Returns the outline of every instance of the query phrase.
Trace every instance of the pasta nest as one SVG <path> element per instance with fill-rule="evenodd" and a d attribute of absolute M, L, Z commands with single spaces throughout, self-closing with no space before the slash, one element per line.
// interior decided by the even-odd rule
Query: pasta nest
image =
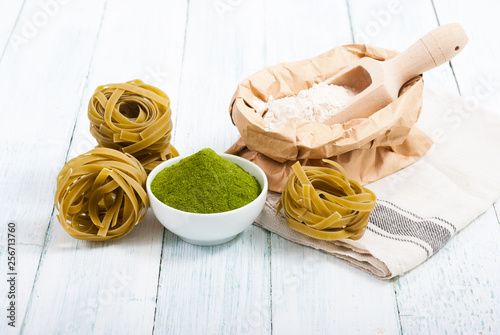
<path fill-rule="evenodd" d="M 283 207 L 287 224 L 291 228 L 310 237 L 323 240 L 338 240 L 348 238 L 354 240 L 360 239 L 365 232 L 370 214 L 375 206 L 376 198 L 373 192 L 361 186 L 356 182 L 347 178 L 347 174 L 340 164 L 333 161 L 324 159 L 325 163 L 330 164 L 334 168 L 309 166 L 301 167 L 299 161 L 292 166 L 294 172 L 288 180 L 282 193 L 277 209 L 277 214 Z"/>
<path fill-rule="evenodd" d="M 147 175 L 142 165 L 133 156 L 108 148 L 96 148 L 67 162 L 57 177 L 57 188 L 55 196 L 55 205 L 58 212 L 57 216 L 61 225 L 69 235 L 77 239 L 99 241 L 112 240 L 125 236 L 143 219 L 149 206 L 148 198 L 144 188 L 146 183 Z"/>
<path fill-rule="evenodd" d="M 132 155 L 139 160 L 148 173 L 161 162 L 179 155 L 177 151 L 170 143 L 173 125 L 171 118 L 170 100 L 164 92 L 153 86 L 146 84 L 140 80 L 135 80 L 124 83 L 104 85 L 97 87 L 89 103 L 88 112 L 88 117 L 90 121 L 90 131 L 101 147 L 116 149 Z"/>

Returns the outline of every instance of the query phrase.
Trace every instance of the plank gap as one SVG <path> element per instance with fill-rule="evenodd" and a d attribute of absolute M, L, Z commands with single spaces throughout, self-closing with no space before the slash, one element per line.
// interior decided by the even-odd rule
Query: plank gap
<path fill-rule="evenodd" d="M 462 95 L 460 88 L 460 86 L 456 77 L 456 75 L 451 61 L 448 62 L 450 68 L 451 68 L 452 73 L 459 95 Z M 434 0 L 431 0 L 431 4 L 435 15 L 438 26 L 442 26 L 441 25 L 437 11 L 436 7 L 434 3 Z"/>
<path fill-rule="evenodd" d="M 434 2 L 434 0 L 430 0 L 431 2 L 431 3 L 436 19 L 439 26 L 441 25 L 440 22 L 437 12 Z"/>
<path fill-rule="evenodd" d="M 399 276 L 397 277 L 392 279 L 394 296 L 396 306 L 397 316 L 397 320 L 398 324 L 399 332 L 400 335 L 403 334 L 401 319 L 400 307 L 399 304 L 397 290 L 396 285 L 396 281 L 399 281 Z"/>
<path fill-rule="evenodd" d="M 103 9 L 95 41 L 93 50 L 90 58 L 86 76 L 85 79 L 85 84 L 82 91 L 79 106 L 81 106 L 84 99 L 84 93 L 88 87 L 89 83 L 89 78 L 92 64 L 93 64 L 96 47 L 99 39 L 100 34 L 103 25 L 104 17 L 106 10 L 107 0 L 104 3 Z M 70 139 L 65 157 L 64 164 L 68 161 L 68 159 L 74 138 L 75 132 L 79 117 L 79 113 L 76 113 Z"/>
<path fill-rule="evenodd" d="M 22 317 L 22 321 L 20 330 L 19 334 L 24 334 L 24 329 L 26 325 L 26 317 L 31 307 L 33 298 L 34 289 L 40 274 L 40 269 L 44 256 L 47 251 L 47 244 L 48 246 L 47 240 L 51 226 L 51 222 L 54 220 L 55 208 L 53 205 L 51 213 L 49 217 L 49 222 L 47 228 L 45 232 L 43 241 L 44 241 L 38 262 L 37 268 L 35 274 L 34 280 L 30 292 L 26 309 L 24 314 Z"/>
<path fill-rule="evenodd" d="M 25 5 L 26 1 L 27 0 L 24 0 L 19 10 L 18 14 L 14 23 L 11 30 L 4 47 L 2 52 L 0 56 L 0 64 L 2 61 L 7 48 L 10 43 L 12 36 L 19 21 L 20 17 Z"/>
<path fill-rule="evenodd" d="M 270 236 L 274 233 L 268 232 L 267 231 L 268 240 L 269 260 L 269 272 L 270 292 L 270 298 L 269 296 L 270 302 L 270 329 L 271 335 L 273 334 L 273 301 L 272 296 L 273 298 L 272 291 L 272 236 Z"/>
<path fill-rule="evenodd" d="M 351 34 L 351 40 L 353 44 L 357 42 L 355 42 L 353 23 L 349 1 L 350 0 L 346 0 L 347 15 L 348 15 L 349 22 L 349 26 Z"/>
<path fill-rule="evenodd" d="M 187 37 L 188 26 L 189 20 L 190 4 L 190 0 L 187 0 L 186 11 L 186 15 L 184 33 L 183 45 L 181 61 L 181 69 L 179 77 L 178 88 L 179 86 L 179 92 L 180 92 L 182 85 L 183 76 L 184 70 L 184 64 L 186 51 Z M 175 139 L 177 124 L 177 116 L 173 121 L 172 139 Z M 176 114 L 179 110 L 179 108 L 180 100 L 178 95 L 177 99 L 176 110 Z M 163 249 L 163 245 L 162 243 L 162 247 Z"/>
<path fill-rule="evenodd" d="M 161 274 L 163 256 L 164 252 L 165 238 L 166 228 L 163 228 L 162 241 L 159 264 L 158 277 L 155 300 L 155 308 L 153 317 L 152 334 L 154 334 L 155 326 L 156 322 L 157 310 L 158 299 Z"/>
<path fill-rule="evenodd" d="M 500 212 L 497 207 L 497 205 L 500 205 L 500 202 L 498 202 L 493 204 L 493 208 L 497 218 L 498 223 L 500 224 Z"/>

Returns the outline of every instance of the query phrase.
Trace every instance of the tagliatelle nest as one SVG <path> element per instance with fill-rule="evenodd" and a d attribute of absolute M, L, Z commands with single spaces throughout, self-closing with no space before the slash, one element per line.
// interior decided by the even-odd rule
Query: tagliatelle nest
<path fill-rule="evenodd" d="M 100 146 L 119 150 L 132 155 L 139 160 L 148 173 L 161 162 L 179 155 L 176 149 L 170 143 L 172 126 L 170 101 L 167 95 L 158 88 L 144 83 L 140 79 L 123 83 L 98 86 L 89 102 L 88 115 L 91 124 L 90 129 L 91 134 L 95 137 Z"/>
<path fill-rule="evenodd" d="M 348 179 L 345 171 L 339 163 L 324 159 L 324 162 L 330 164 L 334 168 L 309 166 L 301 167 L 299 161 L 292 166 L 294 173 L 290 177 L 283 191 L 277 210 L 277 214 L 283 207 L 285 214 L 287 225 L 291 228 L 313 238 L 325 240 L 338 240 L 348 238 L 354 240 L 360 239 L 365 232 L 370 214 L 375 206 L 376 198 L 373 192 L 361 186 L 357 182 Z"/>
<path fill-rule="evenodd" d="M 99 241 L 116 239 L 125 236 L 144 218 L 149 207 L 149 203 L 145 187 L 147 175 L 142 165 L 132 156 L 109 148 L 96 148 L 86 153 L 68 161 L 58 175 L 57 180 L 57 188 L 55 196 L 55 205 L 58 212 L 57 216 L 61 225 L 69 235 L 77 239 Z"/>

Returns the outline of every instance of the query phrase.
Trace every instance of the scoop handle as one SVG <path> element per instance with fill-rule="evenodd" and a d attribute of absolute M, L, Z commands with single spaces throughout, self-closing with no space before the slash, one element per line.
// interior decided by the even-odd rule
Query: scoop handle
<path fill-rule="evenodd" d="M 391 76 L 394 76 L 398 83 L 399 87 L 412 78 L 418 75 L 442 64 L 450 60 L 460 52 L 468 42 L 468 38 L 464 30 L 460 24 L 456 23 L 452 23 L 438 27 L 425 35 L 401 54 L 394 58 L 386 62 L 386 67 L 391 70 Z"/>

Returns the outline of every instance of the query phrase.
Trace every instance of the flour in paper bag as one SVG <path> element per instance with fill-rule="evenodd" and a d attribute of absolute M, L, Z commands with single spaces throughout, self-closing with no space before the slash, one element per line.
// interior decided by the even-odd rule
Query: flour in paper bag
<path fill-rule="evenodd" d="M 279 99 L 274 99 L 271 95 L 267 103 L 260 101 L 255 101 L 258 111 L 266 111 L 263 117 L 267 129 L 270 130 L 276 128 L 290 120 L 298 118 L 304 120 L 324 122 L 347 106 L 356 93 L 349 89 L 341 86 L 334 85 L 330 85 L 326 82 L 320 82 L 305 90 L 301 90 L 296 96 L 286 97 Z"/>

